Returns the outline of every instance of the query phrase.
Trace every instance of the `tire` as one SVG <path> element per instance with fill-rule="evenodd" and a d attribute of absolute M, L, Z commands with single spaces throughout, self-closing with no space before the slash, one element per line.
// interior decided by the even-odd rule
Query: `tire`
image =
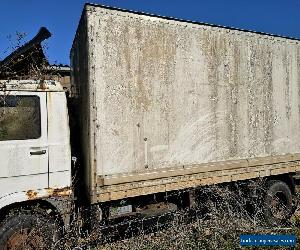
<path fill-rule="evenodd" d="M 23 211 L 22 212 L 11 214 L 1 223 L 0 230 L 0 250 L 18 249 L 22 250 L 39 249 L 54 249 L 55 243 L 59 240 L 60 234 L 59 228 L 55 222 L 51 219 L 46 216 L 37 213 L 33 214 L 29 212 Z"/>
<path fill-rule="evenodd" d="M 289 187 L 285 182 L 277 180 L 272 180 L 267 183 L 266 190 L 263 201 L 263 209 L 262 209 L 264 220 L 269 226 L 287 225 L 294 211 L 294 207 L 293 196 Z"/>

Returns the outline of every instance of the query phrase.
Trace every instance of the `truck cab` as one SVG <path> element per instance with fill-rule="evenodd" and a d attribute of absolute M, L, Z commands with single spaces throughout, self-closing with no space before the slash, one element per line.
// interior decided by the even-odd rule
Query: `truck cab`
<path fill-rule="evenodd" d="M 11 80 L 9 81 L 0 81 L 0 157 L 1 161 L 0 166 L 0 214 L 2 219 L 13 210 L 17 210 L 32 205 L 36 205 L 39 201 L 46 205 L 48 209 L 56 210 L 58 206 L 57 201 L 50 200 L 53 197 L 61 198 L 70 197 L 71 193 L 71 160 L 70 137 L 68 113 L 66 96 L 62 87 L 58 82 L 49 81 Z M 1 227 L 1 235 L 8 238 L 2 240 L 5 244 L 9 244 L 9 234 L 5 228 Z M 12 242 L 17 240 L 12 239 Z"/>

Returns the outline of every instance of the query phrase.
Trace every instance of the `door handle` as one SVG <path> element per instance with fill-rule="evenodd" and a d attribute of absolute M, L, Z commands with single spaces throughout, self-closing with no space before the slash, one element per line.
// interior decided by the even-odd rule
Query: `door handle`
<path fill-rule="evenodd" d="M 31 150 L 30 155 L 41 155 L 46 154 L 46 150 L 40 150 L 38 151 L 32 151 Z"/>

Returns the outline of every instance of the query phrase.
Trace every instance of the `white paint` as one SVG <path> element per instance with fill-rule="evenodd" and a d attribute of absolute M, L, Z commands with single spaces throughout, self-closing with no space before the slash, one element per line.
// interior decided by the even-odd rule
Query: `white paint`
<path fill-rule="evenodd" d="M 48 92 L 47 95 L 48 124 L 48 136 L 49 158 L 49 172 L 53 174 L 49 174 L 49 184 L 51 188 L 60 188 L 71 185 L 70 180 L 71 182 L 71 157 L 70 138 L 69 123 L 67 106 L 65 94 L 64 92 Z"/>
<path fill-rule="evenodd" d="M 155 145 L 157 146 L 152 146 L 150 149 L 151 154 L 153 152 L 161 151 L 165 151 L 168 150 L 169 146 L 167 145 Z"/>
<path fill-rule="evenodd" d="M 1 163 L 0 174 L 0 187 L 2 178 L 7 178 L 17 176 L 21 176 L 43 174 L 48 172 L 48 147 L 47 142 L 48 138 L 47 133 L 47 120 L 46 97 L 46 93 L 34 92 L 36 93 L 28 92 L 17 92 L 13 91 L 8 94 L 11 95 L 17 95 L 34 96 L 38 96 L 40 101 L 41 125 L 41 137 L 37 139 L 22 140 L 18 140 L 0 141 L 0 159 L 3 159 Z M 8 193 L 11 193 L 15 191 L 25 191 L 23 190 L 10 190 L 1 188 L 0 193 L 0 197 Z M 46 153 L 41 155 L 31 155 L 30 152 L 36 151 L 40 151 L 45 149 Z M 0 95 L 4 95 L 5 93 L 0 91 Z M 45 183 L 45 187 L 47 187 L 48 183 Z M 17 188 L 18 184 L 14 186 Z"/>
<path fill-rule="evenodd" d="M 0 209 L 5 206 L 14 203 L 28 200 L 27 191 L 37 192 L 37 198 L 49 196 L 46 189 L 51 189 L 67 187 L 71 186 L 71 157 L 69 135 L 68 116 L 65 93 L 58 91 L 63 90 L 57 82 L 50 87 L 43 91 L 36 89 L 41 85 L 34 81 L 19 81 L 10 81 L 10 88 L 8 85 L 0 91 L 0 95 L 15 95 L 38 96 L 40 100 L 41 126 L 41 137 L 37 139 L 25 140 L 20 140 L 0 141 L 0 157 L 1 161 L 0 176 Z M 30 151 L 39 151 L 44 149 L 46 154 L 36 155 L 30 155 Z M 6 89 L 15 89 L 10 91 Z"/>
<path fill-rule="evenodd" d="M 151 169 L 171 168 L 178 165 L 243 159 L 290 153 L 300 153 L 300 135 L 299 131 L 300 115 L 299 105 L 300 46 L 298 41 L 252 33 L 180 22 L 106 9 L 88 5 L 71 50 L 73 69 L 78 72 L 74 76 L 74 84 L 81 90 L 80 97 L 84 104 L 90 105 L 82 108 L 82 119 L 83 140 L 87 181 L 91 193 L 95 188 L 95 176 L 99 176 L 140 173 L 145 171 L 145 163 Z"/>

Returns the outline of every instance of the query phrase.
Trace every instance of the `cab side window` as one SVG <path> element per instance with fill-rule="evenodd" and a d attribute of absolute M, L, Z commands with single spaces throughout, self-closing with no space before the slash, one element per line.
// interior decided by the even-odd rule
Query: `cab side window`
<path fill-rule="evenodd" d="M 0 141 L 15 140 L 38 139 L 41 135 L 41 123 L 40 104 L 40 100 L 38 96 L 8 95 L 0 95 Z"/>

